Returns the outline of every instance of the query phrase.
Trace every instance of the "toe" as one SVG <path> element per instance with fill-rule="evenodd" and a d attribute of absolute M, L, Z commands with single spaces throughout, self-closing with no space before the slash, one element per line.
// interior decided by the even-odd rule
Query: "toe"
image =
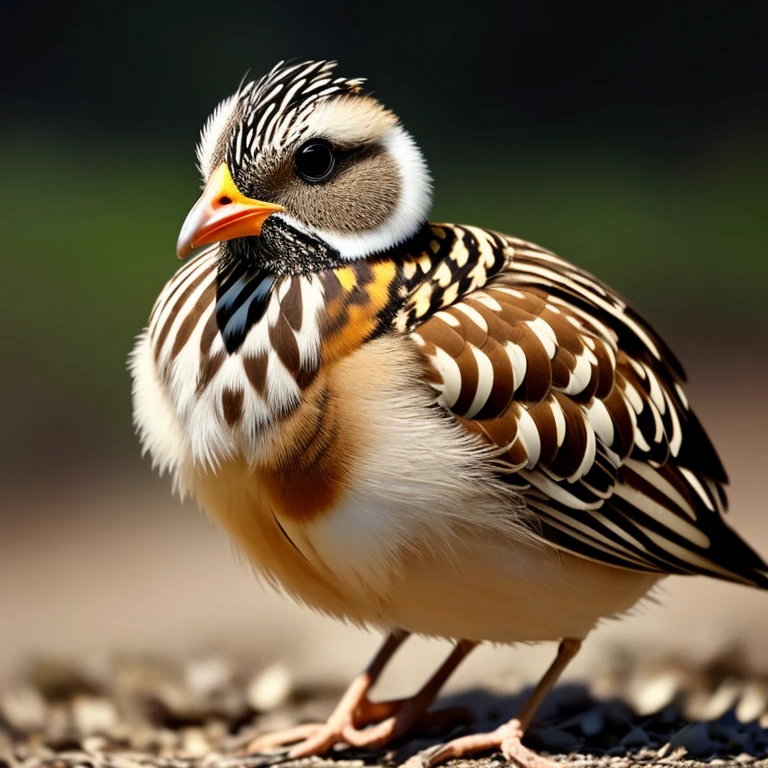
<path fill-rule="evenodd" d="M 321 731 L 310 736 L 306 739 L 291 747 L 288 752 L 288 759 L 297 759 L 306 757 L 322 755 L 330 749 L 338 740 L 335 734 L 331 734 L 324 731 Z"/>
<path fill-rule="evenodd" d="M 473 734 L 455 739 L 444 744 L 422 758 L 418 767 L 415 763 L 409 764 L 407 768 L 431 768 L 452 759 L 465 758 L 484 752 L 500 750 L 507 760 L 520 768 L 557 768 L 557 764 L 550 760 L 540 756 L 522 745 L 523 728 L 518 720 L 513 720 L 491 732 L 480 734 Z"/>
<path fill-rule="evenodd" d="M 474 734 L 458 738 L 448 742 L 429 753 L 423 761 L 424 768 L 432 768 L 448 760 L 466 757 L 478 753 L 498 749 L 501 744 L 501 736 L 498 730 L 490 733 L 480 734 Z"/>
<path fill-rule="evenodd" d="M 324 725 L 316 723 L 312 723 L 293 727 L 285 730 L 265 734 L 256 738 L 250 742 L 246 748 L 246 754 L 253 754 L 276 749 L 283 746 L 308 739 L 317 733 Z"/>

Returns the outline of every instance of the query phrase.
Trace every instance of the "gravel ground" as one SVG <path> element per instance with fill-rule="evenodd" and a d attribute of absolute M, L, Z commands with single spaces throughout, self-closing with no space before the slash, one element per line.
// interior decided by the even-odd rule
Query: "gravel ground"
<path fill-rule="evenodd" d="M 0 684 L 0 768 L 135 768 L 154 765 L 169 768 L 256 768 L 277 764 L 296 766 L 397 766 L 408 758 L 468 729 L 487 728 L 514 714 L 526 692 L 504 695 L 478 689 L 441 699 L 441 705 L 470 707 L 477 721 L 447 733 L 422 733 L 380 753 L 338 748 L 330 758 L 288 762 L 283 753 L 247 756 L 245 747 L 257 733 L 326 717 L 342 687 L 302 684 L 285 665 L 256 670 L 245 663 L 211 655 L 184 661 L 130 657 L 74 663 L 48 659 L 31 662 L 24 671 Z M 587 766 L 768 766 L 768 680 L 745 670 L 737 652 L 693 668 L 678 660 L 664 658 L 646 665 L 619 654 L 590 685 L 562 685 L 548 698 L 528 736 L 527 744 L 566 765 Z M 477 768 L 504 765 L 501 756 L 452 763 Z"/>

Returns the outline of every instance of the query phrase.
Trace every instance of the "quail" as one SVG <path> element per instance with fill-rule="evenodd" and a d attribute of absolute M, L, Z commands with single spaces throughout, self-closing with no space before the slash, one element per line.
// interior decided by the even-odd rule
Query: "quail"
<path fill-rule="evenodd" d="M 267 583 L 318 612 L 388 633 L 380 652 L 350 687 L 327 723 L 307 724 L 255 740 L 254 751 L 289 745 L 291 758 L 319 754 L 338 744 L 377 747 L 442 714 L 428 711 L 448 675 L 478 643 L 559 642 L 558 654 L 516 719 L 494 730 L 451 740 L 423 758 L 428 765 L 494 748 L 529 768 L 550 764 L 520 743 L 537 707 L 599 620 L 624 615 L 667 574 L 699 574 L 768 589 L 768 565 L 724 522 L 726 472 L 685 396 L 683 368 L 663 340 L 613 289 L 577 266 L 530 242 L 475 226 L 430 223 L 431 181 L 424 157 L 395 114 L 364 92 L 363 80 L 336 77 L 334 62 L 279 63 L 258 81 L 246 83 L 215 109 L 202 132 L 196 155 L 205 188 L 181 227 L 176 253 L 186 261 L 162 290 L 131 356 L 134 417 L 142 445 L 160 471 L 170 473 L 178 493 L 194 497 L 209 516 L 229 532 Z M 415 696 L 397 701 L 372 701 L 367 694 L 398 647 L 411 633 L 452 639 L 454 650 Z"/>

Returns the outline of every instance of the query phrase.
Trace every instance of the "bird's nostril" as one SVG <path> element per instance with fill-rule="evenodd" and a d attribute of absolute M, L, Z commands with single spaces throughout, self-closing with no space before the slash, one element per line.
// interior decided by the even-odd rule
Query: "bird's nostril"
<path fill-rule="evenodd" d="M 223 196 L 219 199 L 219 203 L 222 205 L 226 205 L 231 204 L 232 201 L 230 197 L 224 196 Z"/>

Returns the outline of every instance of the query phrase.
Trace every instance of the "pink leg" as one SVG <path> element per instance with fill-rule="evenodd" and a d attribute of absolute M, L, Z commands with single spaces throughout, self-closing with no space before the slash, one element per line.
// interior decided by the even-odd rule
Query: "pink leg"
<path fill-rule="evenodd" d="M 375 704 L 368 701 L 367 693 L 376 682 L 387 664 L 410 633 L 398 629 L 388 636 L 370 664 L 351 684 L 326 722 L 307 724 L 258 737 L 247 746 L 248 753 L 260 752 L 272 749 L 299 741 L 290 751 L 291 757 L 299 757 L 316 754 L 321 754 L 340 741 L 343 728 L 348 724 L 356 723 L 362 725 L 391 715 L 393 709 L 385 704 Z"/>
<path fill-rule="evenodd" d="M 359 730 L 350 725 L 343 729 L 344 740 L 351 745 L 373 749 L 378 748 L 402 736 L 419 722 L 424 720 L 428 710 L 442 687 L 452 673 L 477 644 L 469 641 L 460 641 L 446 660 L 428 682 L 413 696 L 402 701 L 393 715 L 373 726 L 364 730 Z M 431 723 L 444 722 L 454 722 L 458 719 L 465 721 L 471 716 L 466 710 L 459 708 L 433 713 L 430 717 Z"/>
<path fill-rule="evenodd" d="M 545 697 L 553 687 L 567 665 L 573 658 L 581 647 L 581 640 L 566 638 L 560 644 L 557 656 L 527 700 L 519 716 L 491 732 L 483 734 L 474 734 L 453 740 L 438 748 L 423 760 L 417 756 L 408 761 L 407 768 L 431 768 L 450 759 L 463 758 L 482 752 L 500 749 L 507 761 L 513 761 L 523 768 L 555 768 L 558 764 L 538 755 L 524 746 L 521 741 L 525 731 Z"/>
<path fill-rule="evenodd" d="M 456 708 L 430 713 L 426 712 L 450 674 L 477 644 L 465 641 L 459 642 L 448 658 L 416 695 L 405 699 L 383 702 L 369 702 L 367 694 L 382 672 L 384 667 L 408 634 L 391 634 L 367 670 L 353 682 L 326 723 L 304 725 L 258 738 L 249 745 L 248 752 L 259 752 L 296 741 L 302 740 L 290 749 L 288 757 L 292 759 L 325 753 L 336 744 L 343 743 L 358 747 L 377 748 L 397 738 L 416 726 L 445 725 L 461 720 L 465 722 L 472 717 L 464 708 Z M 366 728 L 371 722 L 377 725 Z"/>

